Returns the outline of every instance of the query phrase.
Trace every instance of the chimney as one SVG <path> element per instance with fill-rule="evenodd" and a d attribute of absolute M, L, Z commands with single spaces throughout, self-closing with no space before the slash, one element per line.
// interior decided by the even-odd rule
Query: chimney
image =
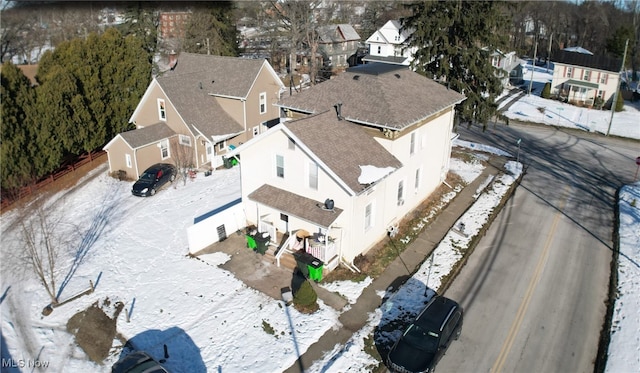
<path fill-rule="evenodd" d="M 177 54 L 173 49 L 169 54 L 169 68 L 172 70 L 174 70 L 177 64 Z"/>
<path fill-rule="evenodd" d="M 340 102 L 336 104 L 335 103 L 334 108 L 335 108 L 338 120 L 342 120 L 343 118 L 341 113 L 341 109 L 342 103 Z"/>

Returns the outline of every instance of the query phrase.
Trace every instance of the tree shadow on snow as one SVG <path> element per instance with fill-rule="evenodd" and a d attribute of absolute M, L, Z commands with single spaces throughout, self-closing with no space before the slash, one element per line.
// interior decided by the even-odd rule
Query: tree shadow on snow
<path fill-rule="evenodd" d="M 164 331 L 154 329 L 145 331 L 128 340 L 121 353 L 120 359 L 135 351 L 143 351 L 162 364 L 168 371 L 173 372 L 206 373 L 207 369 L 200 353 L 200 349 L 186 332 L 182 329 L 178 327 L 172 327 Z"/>
<path fill-rule="evenodd" d="M 84 262 L 93 247 L 103 233 L 109 222 L 117 220 L 118 205 L 110 201 L 116 200 L 115 195 L 121 191 L 117 188 L 113 188 L 109 193 L 106 193 L 101 202 L 97 204 L 98 208 L 93 218 L 90 222 L 82 222 L 85 223 L 90 223 L 84 231 L 79 231 L 80 239 L 78 245 L 75 249 L 75 255 L 72 264 L 60 285 L 56 296 L 59 300 L 65 288 L 72 279 L 80 265 Z"/>

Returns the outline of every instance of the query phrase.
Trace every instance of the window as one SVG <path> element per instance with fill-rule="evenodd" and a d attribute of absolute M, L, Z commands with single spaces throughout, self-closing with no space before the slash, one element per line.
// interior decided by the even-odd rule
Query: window
<path fill-rule="evenodd" d="M 365 231 L 369 230 L 373 226 L 374 222 L 373 215 L 373 202 L 370 202 L 365 208 L 364 223 L 364 227 Z"/>
<path fill-rule="evenodd" d="M 603 84 L 607 84 L 608 79 L 608 75 L 609 74 L 605 73 L 601 75 L 600 79 L 600 83 Z"/>
<path fill-rule="evenodd" d="M 402 206 L 404 203 L 404 180 L 400 180 L 398 184 L 397 195 L 397 204 L 398 206 Z"/>
<path fill-rule="evenodd" d="M 314 190 L 318 190 L 318 167 L 317 163 L 313 162 L 309 162 L 309 187 Z"/>
<path fill-rule="evenodd" d="M 165 101 L 162 99 L 158 99 L 158 107 L 159 119 L 165 121 L 166 121 L 166 116 Z"/>
<path fill-rule="evenodd" d="M 161 156 L 162 160 L 169 158 L 170 155 L 169 150 L 169 144 L 168 140 L 164 140 L 160 142 Z"/>
<path fill-rule="evenodd" d="M 284 157 L 280 155 L 276 155 L 276 176 L 282 178 L 284 178 Z"/>
<path fill-rule="evenodd" d="M 590 72 L 591 74 L 590 70 L 585 70 L 584 73 L 583 80 L 588 81 L 590 80 Z"/>
<path fill-rule="evenodd" d="M 418 168 L 415 173 L 415 181 L 414 188 L 416 193 L 417 193 L 420 187 L 421 181 L 421 170 L 422 169 Z"/>
<path fill-rule="evenodd" d="M 570 77 L 572 77 L 573 68 L 571 67 L 567 67 L 567 72 L 566 77 L 572 78 Z"/>
<path fill-rule="evenodd" d="M 184 135 L 180 134 L 179 137 L 179 142 L 181 145 L 185 145 L 191 147 L 192 145 L 191 141 L 191 137 L 187 135 Z"/>
<path fill-rule="evenodd" d="M 380 55 L 381 53 L 381 46 L 379 46 L 381 45 L 377 46 L 377 54 Z"/>
<path fill-rule="evenodd" d="M 217 142 L 217 147 L 218 151 L 222 151 L 226 149 L 226 140 L 223 141 L 218 143 Z"/>
<path fill-rule="evenodd" d="M 259 126 L 254 126 L 256 127 L 253 127 L 252 131 L 253 137 L 256 137 L 259 133 Z"/>
<path fill-rule="evenodd" d="M 126 165 L 128 168 L 132 168 L 132 162 L 131 155 L 129 154 L 125 154 L 126 164 Z"/>
<path fill-rule="evenodd" d="M 262 92 L 264 93 L 260 93 L 259 98 L 259 104 L 260 114 L 262 114 L 266 113 L 266 93 Z"/>
<path fill-rule="evenodd" d="M 413 155 L 415 152 L 415 144 L 416 134 L 417 133 L 413 132 L 410 137 L 410 155 Z"/>

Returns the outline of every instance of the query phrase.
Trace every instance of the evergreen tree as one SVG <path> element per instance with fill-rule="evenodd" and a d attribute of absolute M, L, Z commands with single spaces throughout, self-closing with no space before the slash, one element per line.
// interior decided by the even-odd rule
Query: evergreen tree
<path fill-rule="evenodd" d="M 38 89 L 47 95 L 38 98 L 41 108 L 52 105 L 52 110 L 43 114 L 42 120 L 48 125 L 55 125 L 59 130 L 51 130 L 59 134 L 59 140 L 65 153 L 78 154 L 94 150 L 104 144 L 117 134 L 129 128 L 128 119 L 148 85 L 151 74 L 151 65 L 142 40 L 132 35 L 125 38 L 116 30 L 112 28 L 101 35 L 91 34 L 85 40 L 78 39 L 60 44 L 55 51 L 46 53 L 41 60 L 37 78 L 42 85 Z"/>
<path fill-rule="evenodd" d="M 541 97 L 546 99 L 550 98 L 551 94 L 551 84 L 550 82 L 546 82 L 541 93 Z"/>
<path fill-rule="evenodd" d="M 503 91 L 497 69 L 492 66 L 490 54 L 497 50 L 504 50 L 507 44 L 508 20 L 502 11 L 503 3 L 490 1 L 469 1 L 459 2 L 439 1 L 417 3 L 409 5 L 412 15 L 402 20 L 403 29 L 414 31 L 409 39 L 409 44 L 418 48 L 412 66 L 418 72 L 436 80 L 465 95 L 467 99 L 456 108 L 458 120 L 469 122 L 476 121 L 482 123 L 484 128 L 492 117 L 498 114 L 495 99 Z"/>
<path fill-rule="evenodd" d="M 0 149 L 0 168 L 1 186 L 3 190 L 8 191 L 22 186 L 32 179 L 33 172 L 27 147 L 29 139 L 29 133 L 26 123 L 29 107 L 33 105 L 35 97 L 35 91 L 31 86 L 29 79 L 14 65 L 6 61 L 2 66 L 1 76 L 0 107 L 1 144 Z"/>
<path fill-rule="evenodd" d="M 620 112 L 624 110 L 624 100 L 621 89 L 620 91 L 619 89 L 618 92 L 615 105 L 615 110 L 616 112 Z"/>
<path fill-rule="evenodd" d="M 157 50 L 158 44 L 158 37 L 159 15 L 156 4 L 151 2 L 129 2 L 124 15 L 124 22 L 118 27 L 122 34 L 126 36 L 132 35 L 138 37 L 142 42 L 143 47 L 147 51 L 149 59 L 149 63 L 153 63 L 152 57 Z"/>

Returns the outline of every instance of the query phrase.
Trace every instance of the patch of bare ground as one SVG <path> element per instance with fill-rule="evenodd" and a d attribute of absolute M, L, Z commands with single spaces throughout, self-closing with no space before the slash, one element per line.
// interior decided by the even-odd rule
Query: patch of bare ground
<path fill-rule="evenodd" d="M 114 340 L 116 336 L 116 329 L 117 319 L 124 306 L 121 302 L 116 302 L 113 306 L 108 298 L 101 302 L 97 301 L 85 310 L 78 313 L 71 317 L 67 323 L 67 331 L 75 336 L 75 340 L 78 346 L 82 348 L 91 360 L 97 363 L 102 363 L 108 356 Z M 114 314 L 112 318 L 103 310 L 113 307 L 109 312 Z"/>

